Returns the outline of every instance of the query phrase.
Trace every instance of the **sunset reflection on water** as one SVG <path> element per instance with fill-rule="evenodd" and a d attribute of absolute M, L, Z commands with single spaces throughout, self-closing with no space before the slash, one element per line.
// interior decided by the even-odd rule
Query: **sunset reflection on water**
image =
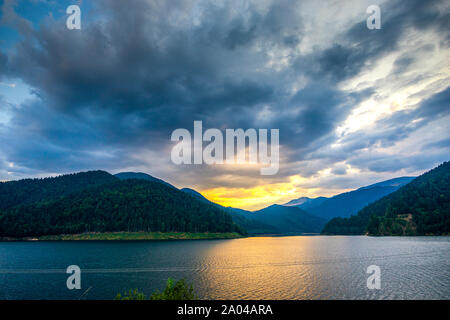
<path fill-rule="evenodd" d="M 388 239 L 383 239 L 364 237 L 337 237 L 300 236 L 296 237 L 261 237 L 231 240 L 217 243 L 205 251 L 204 268 L 200 276 L 201 286 L 206 296 L 211 299 L 336 299 L 401 298 L 408 293 L 402 291 L 403 284 L 399 287 L 399 281 L 406 276 L 402 271 L 410 269 L 423 254 L 432 259 L 436 259 L 439 251 L 427 251 L 427 242 L 420 242 L 423 248 L 408 248 L 408 243 L 400 239 L 396 241 L 383 241 Z M 384 290 L 375 291 L 366 288 L 366 268 L 372 264 L 379 264 L 384 270 Z M 440 271 L 434 267 L 427 271 L 420 267 L 418 271 L 423 277 L 430 278 L 430 273 Z M 442 243 L 444 251 L 449 252 L 449 241 Z M 397 279 L 392 283 L 387 282 L 389 278 Z M 449 262 L 446 258 L 447 267 Z"/>

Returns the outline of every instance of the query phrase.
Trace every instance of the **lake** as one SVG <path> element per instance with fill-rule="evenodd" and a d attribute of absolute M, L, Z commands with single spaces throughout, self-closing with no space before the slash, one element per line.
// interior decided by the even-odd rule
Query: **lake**
<path fill-rule="evenodd" d="M 0 242 L 0 299 L 113 299 L 117 293 L 134 288 L 149 294 L 156 289 L 162 290 L 168 277 L 177 279 L 184 278 L 193 284 L 197 295 L 203 299 L 450 299 L 450 237 L 400 237 L 330 236 L 292 236 L 288 237 L 257 237 L 227 240 L 152 241 L 80 242 Z M 69 290 L 66 286 L 67 275 L 64 270 L 70 265 L 78 265 L 81 269 L 81 290 Z M 369 276 L 366 272 L 369 265 L 378 265 L 381 271 L 381 290 L 369 290 L 366 283 Z"/>

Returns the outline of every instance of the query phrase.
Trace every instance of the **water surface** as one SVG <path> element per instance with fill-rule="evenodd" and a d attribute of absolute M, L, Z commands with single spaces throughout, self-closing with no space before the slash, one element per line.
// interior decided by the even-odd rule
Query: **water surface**
<path fill-rule="evenodd" d="M 175 241 L 71 242 L 0 242 L 0 299 L 112 299 L 119 292 L 135 287 L 148 295 L 156 289 L 163 289 L 167 277 L 185 278 L 194 284 L 195 291 L 202 299 L 450 299 L 450 237 L 395 237 L 299 236 L 295 237 L 261 237 L 226 240 Z M 67 275 L 64 270 L 70 265 L 79 265 L 82 271 L 81 290 L 68 290 L 66 286 Z M 381 290 L 369 290 L 366 285 L 367 277 L 366 270 L 369 265 L 378 265 L 381 270 Z"/>

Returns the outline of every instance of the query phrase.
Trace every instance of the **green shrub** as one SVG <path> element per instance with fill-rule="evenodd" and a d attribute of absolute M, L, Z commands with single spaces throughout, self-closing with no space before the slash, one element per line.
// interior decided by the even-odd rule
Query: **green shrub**
<path fill-rule="evenodd" d="M 150 296 L 149 300 L 193 300 L 198 299 L 194 293 L 193 286 L 189 284 L 183 279 L 176 282 L 171 278 L 168 278 L 166 287 L 162 293 L 157 290 Z M 136 289 L 127 291 L 123 296 L 120 293 L 116 296 L 115 300 L 146 300 L 146 296 L 142 293 Z"/>
<path fill-rule="evenodd" d="M 138 289 L 131 290 L 131 288 L 128 292 L 124 293 L 123 297 L 119 292 L 115 298 L 115 300 L 145 300 L 145 295 L 137 290 Z"/>

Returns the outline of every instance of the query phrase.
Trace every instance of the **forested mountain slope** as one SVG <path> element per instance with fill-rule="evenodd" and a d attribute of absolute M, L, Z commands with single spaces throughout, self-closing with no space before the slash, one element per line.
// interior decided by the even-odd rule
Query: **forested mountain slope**
<path fill-rule="evenodd" d="M 355 216 L 348 218 L 336 218 L 329 221 L 323 230 L 322 234 L 362 234 L 366 232 L 371 235 L 405 235 L 446 234 L 450 233 L 450 161 L 444 163 L 420 176 L 396 191 L 370 204 L 364 208 Z"/>
<path fill-rule="evenodd" d="M 199 201 L 183 192 L 158 182 L 134 179 L 120 180 L 113 177 L 113 182 L 71 193 L 65 196 L 56 199 L 27 203 L 0 211 L 0 236 L 19 237 L 69 233 L 127 231 L 150 231 L 207 232 L 245 232 L 236 225 L 229 214 L 213 205 Z"/>

